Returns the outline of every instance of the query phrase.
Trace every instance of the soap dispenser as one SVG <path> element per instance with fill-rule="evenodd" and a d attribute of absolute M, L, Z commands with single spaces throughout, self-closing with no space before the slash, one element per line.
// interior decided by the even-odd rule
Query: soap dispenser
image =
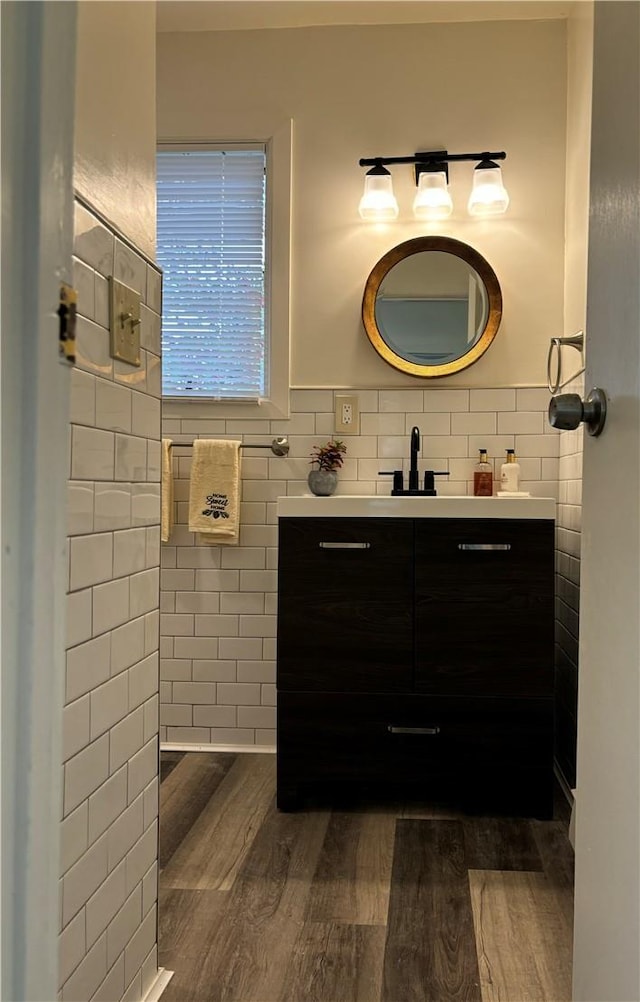
<path fill-rule="evenodd" d="M 516 458 L 514 449 L 506 449 L 506 459 L 501 468 L 500 482 L 502 492 L 515 493 L 519 492 L 520 466 Z"/>
<path fill-rule="evenodd" d="M 479 461 L 474 468 L 473 485 L 473 490 L 474 496 L 487 497 L 491 497 L 493 493 L 493 473 L 491 464 L 487 460 L 487 450 L 479 449 Z"/>

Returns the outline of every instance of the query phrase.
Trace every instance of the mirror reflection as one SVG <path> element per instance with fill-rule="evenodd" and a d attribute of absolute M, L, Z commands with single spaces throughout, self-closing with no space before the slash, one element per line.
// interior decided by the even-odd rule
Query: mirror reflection
<path fill-rule="evenodd" d="M 422 237 L 397 245 L 378 262 L 368 279 L 363 302 L 363 319 L 366 331 L 374 347 L 393 366 L 416 375 L 441 376 L 469 366 L 485 351 L 498 329 L 501 315 L 501 297 L 497 277 L 483 257 L 472 248 L 458 241 L 441 237 Z"/>
<path fill-rule="evenodd" d="M 469 350 L 484 330 L 488 316 L 488 297 L 486 289 L 478 274 L 465 262 L 452 254 L 435 251 L 414 254 L 402 260 L 389 271 L 381 283 L 376 299 L 375 318 L 381 335 L 390 348 L 409 361 L 421 364 L 439 364 L 459 358 Z"/>

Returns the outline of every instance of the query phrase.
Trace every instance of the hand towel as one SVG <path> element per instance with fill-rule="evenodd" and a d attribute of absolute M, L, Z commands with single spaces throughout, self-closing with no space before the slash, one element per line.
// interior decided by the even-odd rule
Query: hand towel
<path fill-rule="evenodd" d="M 172 439 L 162 439 L 161 498 L 161 542 L 168 542 L 173 528 L 174 511 L 172 455 Z"/>
<path fill-rule="evenodd" d="M 239 530 L 240 480 L 240 441 L 228 440 L 194 440 L 189 497 L 189 531 L 201 533 L 203 543 L 237 545 Z"/>

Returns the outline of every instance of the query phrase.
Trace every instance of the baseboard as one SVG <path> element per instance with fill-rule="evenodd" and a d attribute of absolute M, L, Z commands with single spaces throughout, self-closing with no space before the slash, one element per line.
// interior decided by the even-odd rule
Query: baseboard
<path fill-rule="evenodd" d="M 143 1002 L 158 1002 L 165 989 L 173 976 L 174 972 L 163 968 L 159 968 L 155 979 L 144 997 Z"/>
<path fill-rule="evenodd" d="M 575 851 L 575 829 L 576 809 L 577 789 L 571 789 L 562 771 L 556 762 L 554 765 L 554 772 L 562 791 L 570 805 L 571 811 L 568 833 L 568 838 L 571 845 Z"/>
<path fill-rule="evenodd" d="M 554 762 L 554 773 L 561 789 L 570 807 L 574 807 L 574 792 L 570 786 L 557 762 Z"/>
<path fill-rule="evenodd" d="M 160 751 L 185 751 L 210 752 L 261 753 L 276 754 L 276 746 L 266 745 L 217 744 L 187 743 L 170 743 L 166 742 L 160 744 Z"/>

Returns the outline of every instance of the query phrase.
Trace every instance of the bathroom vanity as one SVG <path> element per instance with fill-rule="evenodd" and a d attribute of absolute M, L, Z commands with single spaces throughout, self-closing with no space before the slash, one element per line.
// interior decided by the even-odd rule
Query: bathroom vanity
<path fill-rule="evenodd" d="M 419 796 L 543 817 L 551 815 L 553 771 L 554 500 L 459 497 L 344 497 L 279 499 L 278 652 L 278 807 L 294 809 L 303 793 L 323 788 L 336 797 L 368 787 L 379 796 Z"/>

